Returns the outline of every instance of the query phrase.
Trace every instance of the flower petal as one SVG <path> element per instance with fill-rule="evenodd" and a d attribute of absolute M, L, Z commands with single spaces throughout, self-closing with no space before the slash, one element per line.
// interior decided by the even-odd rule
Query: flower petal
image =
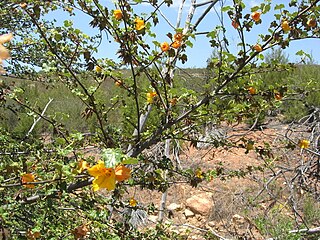
<path fill-rule="evenodd" d="M 129 179 L 131 175 L 131 170 L 128 168 L 122 165 L 120 165 L 116 167 L 115 172 L 115 177 L 117 181 L 123 181 Z"/>
<path fill-rule="evenodd" d="M 96 177 L 93 181 L 93 190 L 96 191 L 100 189 L 101 188 L 105 188 L 110 191 L 115 189 L 115 181 L 116 183 L 115 177 L 115 173 L 113 169 L 107 169 L 107 173 L 103 175 L 99 176 Z"/>
<path fill-rule="evenodd" d="M 5 34 L 0 36 L 0 44 L 1 44 L 5 43 L 9 41 L 13 38 L 13 34 L 11 33 L 7 34 Z"/>
<path fill-rule="evenodd" d="M 10 56 L 9 52 L 4 46 L 0 44 L 0 58 L 1 60 L 8 59 Z"/>
<path fill-rule="evenodd" d="M 105 165 L 103 161 L 99 161 L 98 164 L 97 164 L 92 167 L 88 169 L 88 172 L 91 176 L 96 177 L 103 175 L 106 173 L 106 169 Z"/>

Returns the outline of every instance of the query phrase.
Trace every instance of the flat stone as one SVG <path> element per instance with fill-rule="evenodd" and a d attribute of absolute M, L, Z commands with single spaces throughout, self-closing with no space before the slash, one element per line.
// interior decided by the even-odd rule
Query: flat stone
<path fill-rule="evenodd" d="M 151 215 L 148 217 L 149 221 L 156 223 L 158 220 L 158 216 Z"/>
<path fill-rule="evenodd" d="M 166 208 L 170 211 L 178 211 L 182 209 L 182 208 L 181 204 L 173 203 L 172 203 Z"/>
<path fill-rule="evenodd" d="M 190 217 L 194 216 L 195 215 L 194 212 L 190 211 L 192 210 L 186 209 L 185 208 L 184 214 L 187 218 Z"/>
<path fill-rule="evenodd" d="M 199 214 L 205 216 L 205 215 L 209 215 L 211 210 L 213 206 L 213 202 L 210 194 L 202 193 L 191 197 L 186 200 L 186 205 L 190 210 L 196 214 Z"/>

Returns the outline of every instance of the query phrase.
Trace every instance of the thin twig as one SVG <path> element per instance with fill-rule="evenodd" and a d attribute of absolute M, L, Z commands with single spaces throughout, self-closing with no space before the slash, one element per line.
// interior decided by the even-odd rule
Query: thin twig
<path fill-rule="evenodd" d="M 41 113 L 39 117 L 35 120 L 34 121 L 34 122 L 27 133 L 26 136 L 27 138 L 30 135 L 37 123 L 41 120 L 50 104 L 53 100 L 51 97 Z"/>

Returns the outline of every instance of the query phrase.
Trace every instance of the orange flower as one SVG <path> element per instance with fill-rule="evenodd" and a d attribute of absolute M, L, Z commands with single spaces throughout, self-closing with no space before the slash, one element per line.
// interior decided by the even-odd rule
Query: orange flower
<path fill-rule="evenodd" d="M 137 205 L 137 201 L 132 197 L 129 201 L 129 205 L 133 207 L 136 207 Z"/>
<path fill-rule="evenodd" d="M 139 31 L 145 28 L 145 24 L 144 20 L 139 18 L 138 16 L 135 20 L 135 28 L 138 32 Z"/>
<path fill-rule="evenodd" d="M 119 9 L 117 9 L 113 11 L 113 15 L 117 20 L 121 20 L 123 16 L 122 11 Z"/>
<path fill-rule="evenodd" d="M 300 140 L 299 143 L 299 147 L 303 149 L 305 148 L 309 148 L 310 142 L 308 140 L 304 139 L 302 140 Z"/>
<path fill-rule="evenodd" d="M 232 21 L 232 25 L 236 30 L 239 26 L 239 23 L 235 20 Z"/>
<path fill-rule="evenodd" d="M 274 96 L 276 100 L 281 100 L 283 96 L 278 92 L 275 92 Z"/>
<path fill-rule="evenodd" d="M 23 174 L 21 178 L 21 181 L 23 185 L 27 188 L 33 188 L 35 187 L 34 184 L 26 184 L 30 182 L 35 182 L 35 176 L 31 173 L 25 173 L 27 174 Z"/>
<path fill-rule="evenodd" d="M 23 2 L 21 4 L 20 2 L 20 7 L 24 9 L 25 8 L 27 7 L 27 3 Z"/>
<path fill-rule="evenodd" d="M 128 168 L 122 165 L 120 165 L 115 168 L 115 176 L 116 180 L 120 182 L 120 181 L 124 181 L 130 178 L 131 174 L 131 170 Z"/>
<path fill-rule="evenodd" d="M 120 86 L 124 83 L 120 80 L 116 80 L 115 83 L 115 85 L 119 87 Z"/>
<path fill-rule="evenodd" d="M 181 42 L 179 41 L 174 41 L 171 45 L 172 47 L 176 49 L 180 47 L 181 46 Z"/>
<path fill-rule="evenodd" d="M 74 234 L 75 239 L 82 239 L 86 236 L 89 231 L 89 229 L 87 225 L 83 224 L 84 225 L 79 226 L 73 230 L 72 231 L 73 236 Z"/>
<path fill-rule="evenodd" d="M 158 95 L 157 94 L 156 92 L 148 92 L 147 95 L 147 102 L 151 104 L 154 102 L 154 98 Z"/>
<path fill-rule="evenodd" d="M 28 230 L 26 236 L 28 240 L 35 240 L 41 237 L 41 233 L 39 232 L 33 232 L 30 230 Z"/>
<path fill-rule="evenodd" d="M 263 50 L 261 46 L 262 45 L 257 44 L 253 46 L 253 49 L 258 52 L 261 52 Z"/>
<path fill-rule="evenodd" d="M 252 19 L 256 22 L 258 22 L 260 20 L 261 12 L 253 12 L 251 15 Z"/>
<path fill-rule="evenodd" d="M 177 104 L 178 100 L 177 98 L 173 98 L 169 101 L 173 107 L 174 106 Z"/>
<path fill-rule="evenodd" d="M 315 19 L 309 19 L 307 22 L 307 24 L 308 26 L 313 28 L 316 27 L 317 23 Z"/>
<path fill-rule="evenodd" d="M 291 30 L 291 26 L 290 28 L 288 21 L 283 21 L 281 24 L 281 26 L 284 32 L 290 31 Z"/>
<path fill-rule="evenodd" d="M 254 94 L 256 94 L 256 89 L 253 87 L 249 87 L 248 89 L 249 93 L 253 95 Z"/>
<path fill-rule="evenodd" d="M 183 37 L 183 34 L 180 32 L 179 32 L 175 34 L 174 37 L 174 41 L 176 41 L 181 42 Z"/>
<path fill-rule="evenodd" d="M 160 49 L 164 52 L 168 51 L 170 48 L 170 46 L 167 42 L 163 42 L 160 47 L 162 48 Z"/>

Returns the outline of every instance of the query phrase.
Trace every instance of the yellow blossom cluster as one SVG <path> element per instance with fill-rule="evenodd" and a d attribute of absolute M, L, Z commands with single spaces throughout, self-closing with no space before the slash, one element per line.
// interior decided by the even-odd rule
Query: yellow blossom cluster
<path fill-rule="evenodd" d="M 182 43 L 183 35 L 181 32 L 179 32 L 175 34 L 173 38 L 173 41 L 170 46 L 168 42 L 165 42 L 161 43 L 160 47 L 163 52 L 165 52 L 169 50 L 171 46 L 172 47 L 176 49 L 179 49 L 177 48 L 181 47 Z"/>
<path fill-rule="evenodd" d="M 135 29 L 138 31 L 140 31 L 144 29 L 145 27 L 145 21 L 142 19 L 138 17 L 136 17 L 134 21 L 135 25 Z M 123 19 L 123 13 L 121 9 L 117 9 L 113 10 L 113 17 L 117 20 L 119 21 Z"/>

